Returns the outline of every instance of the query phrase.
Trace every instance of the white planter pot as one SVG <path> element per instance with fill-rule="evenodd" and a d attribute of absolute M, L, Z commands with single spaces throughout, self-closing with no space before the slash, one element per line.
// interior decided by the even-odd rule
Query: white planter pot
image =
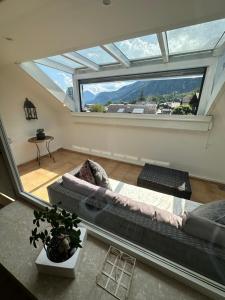
<path fill-rule="evenodd" d="M 39 272 L 44 273 L 51 274 L 51 275 L 64 277 L 75 278 L 76 272 L 78 268 L 80 255 L 81 255 L 82 248 L 77 248 L 74 254 L 74 255 L 64 262 L 58 263 L 53 262 L 48 259 L 45 249 L 43 248 L 36 260 L 35 262 L 38 270 Z M 86 240 L 87 232 L 86 228 L 80 227 L 81 235 L 80 234 L 81 243 L 82 247 L 83 247 Z"/>

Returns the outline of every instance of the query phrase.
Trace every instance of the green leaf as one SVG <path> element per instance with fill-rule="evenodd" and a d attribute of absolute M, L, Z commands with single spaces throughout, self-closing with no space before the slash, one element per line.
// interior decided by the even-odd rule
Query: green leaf
<path fill-rule="evenodd" d="M 67 215 L 67 214 L 65 210 L 64 209 L 62 210 L 62 214 L 65 218 Z"/>
<path fill-rule="evenodd" d="M 34 211 L 34 216 L 37 220 L 38 216 L 38 213 L 35 209 Z"/>
<path fill-rule="evenodd" d="M 74 219 L 78 218 L 77 217 L 77 216 L 74 212 L 72 215 L 73 220 Z"/>
<path fill-rule="evenodd" d="M 44 241 L 45 240 L 45 236 L 44 232 L 41 232 L 40 235 L 41 240 Z"/>

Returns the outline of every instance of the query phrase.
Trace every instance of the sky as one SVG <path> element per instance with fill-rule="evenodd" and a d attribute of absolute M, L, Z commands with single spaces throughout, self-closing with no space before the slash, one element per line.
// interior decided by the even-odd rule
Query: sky
<path fill-rule="evenodd" d="M 50 67 L 45 66 L 41 64 L 38 64 L 38 67 L 48 76 L 66 93 L 67 88 L 73 86 L 72 79 L 72 74 L 71 74 L 54 69 Z"/>
<path fill-rule="evenodd" d="M 99 83 L 87 84 L 83 85 L 83 91 L 89 91 L 96 95 L 101 92 L 115 91 L 119 89 L 124 86 L 134 83 L 135 81 L 128 80 L 126 81 L 119 81 L 111 82 Z"/>
<path fill-rule="evenodd" d="M 202 50 L 213 49 L 221 37 L 222 35 L 222 40 L 225 41 L 225 19 L 214 21 L 167 31 L 167 35 L 169 51 L 171 54 Z M 115 42 L 115 45 L 130 59 L 139 59 L 158 56 L 162 56 L 160 50 L 156 34 Z M 114 63 L 115 59 L 112 57 L 100 47 L 94 47 L 77 51 L 80 54 L 98 64 L 105 64 Z M 71 74 L 60 71 L 41 65 L 39 65 L 44 72 L 57 84 L 65 91 L 66 91 L 69 86 L 72 86 L 72 76 Z M 133 83 L 135 81 L 115 81 L 117 82 L 90 84 L 85 86 L 85 90 L 88 90 L 94 94 L 106 91 L 113 91 L 118 89 L 125 85 Z M 54 56 L 53 59 L 58 60 L 59 56 Z"/>

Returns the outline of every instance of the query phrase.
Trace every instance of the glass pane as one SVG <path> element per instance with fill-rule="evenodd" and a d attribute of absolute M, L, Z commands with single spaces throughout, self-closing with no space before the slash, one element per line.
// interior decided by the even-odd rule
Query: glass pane
<path fill-rule="evenodd" d="M 128 58 L 132 60 L 139 59 L 154 57 L 161 56 L 161 53 L 156 34 L 152 34 L 152 35 L 145 36 L 137 38 L 130 39 L 114 43 Z"/>
<path fill-rule="evenodd" d="M 97 64 L 101 65 L 108 64 L 116 63 L 117 62 L 114 58 L 101 48 L 102 47 L 96 46 L 98 47 L 94 47 L 86 49 L 75 51 L 78 53 L 88 59 L 92 61 Z"/>
<path fill-rule="evenodd" d="M 41 64 L 36 63 L 41 70 L 57 85 L 67 94 L 70 96 L 71 96 L 71 90 L 73 87 L 72 74 L 67 73 L 60 70 L 55 69 Z"/>
<path fill-rule="evenodd" d="M 52 56 L 47 58 L 49 59 L 56 62 L 72 68 L 80 68 L 84 67 L 82 65 L 71 60 L 64 57 L 65 56 L 58 55 L 56 56 Z"/>
<path fill-rule="evenodd" d="M 167 31 L 167 35 L 168 41 L 169 51 L 171 54 L 178 53 L 184 53 L 188 52 L 205 50 L 209 50 L 214 48 L 221 37 L 225 30 L 225 19 L 221 19 L 223 20 L 218 20 L 191 26 L 181 28 L 169 31 Z"/>
<path fill-rule="evenodd" d="M 89 83 L 80 84 L 81 92 L 82 111 L 89 112 L 120 113 L 147 114 L 166 114 L 170 115 L 175 114 L 196 114 L 197 112 L 200 99 L 200 93 L 203 77 L 203 71 L 199 71 L 199 73 L 188 75 L 166 76 L 163 78 L 143 78 L 132 80 L 132 76 L 129 80 Z"/>

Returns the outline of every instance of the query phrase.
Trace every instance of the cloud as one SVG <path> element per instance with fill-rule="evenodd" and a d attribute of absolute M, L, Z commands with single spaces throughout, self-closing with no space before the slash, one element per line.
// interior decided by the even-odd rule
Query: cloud
<path fill-rule="evenodd" d="M 201 50 L 213 49 L 218 41 L 225 30 L 225 19 L 221 20 L 218 20 L 201 24 L 185 27 L 169 31 L 167 33 L 169 49 L 170 53 L 188 52 L 192 51 Z"/>
<path fill-rule="evenodd" d="M 209 22 L 195 25 L 167 31 L 168 42 L 169 46 L 170 53 L 175 53 L 209 49 L 213 49 L 220 38 L 225 31 L 225 19 L 218 20 Z M 122 41 L 114 43 L 129 59 L 136 59 L 140 58 L 157 56 L 161 56 L 161 53 L 156 34 L 151 35 Z"/>
<path fill-rule="evenodd" d="M 119 47 L 122 52 L 130 59 L 135 59 L 149 57 L 158 56 L 161 54 L 157 38 L 157 37 L 154 33 L 154 35 L 145 36 L 143 37 L 126 40 L 115 43 L 117 47 Z"/>
<path fill-rule="evenodd" d="M 102 92 L 115 91 L 122 87 L 133 83 L 135 81 L 116 81 L 116 82 L 98 83 L 89 84 L 85 84 L 83 87 L 83 91 L 89 91 L 96 95 L 97 94 Z"/>
<path fill-rule="evenodd" d="M 67 73 L 65 73 L 61 71 L 57 71 L 56 73 L 55 71 L 54 77 L 51 77 L 54 82 L 65 92 L 67 91 L 67 88 L 73 86 L 72 77 L 72 75 Z"/>
<path fill-rule="evenodd" d="M 94 47 L 77 51 L 78 53 L 91 60 L 98 64 L 106 64 L 116 62 L 116 60 L 110 55 L 108 53 L 98 46 L 96 47 Z"/>
<path fill-rule="evenodd" d="M 58 72 L 58 76 L 61 77 L 64 84 L 64 85 L 68 86 L 72 86 L 73 85 L 72 76 L 71 74 L 60 72 Z"/>

